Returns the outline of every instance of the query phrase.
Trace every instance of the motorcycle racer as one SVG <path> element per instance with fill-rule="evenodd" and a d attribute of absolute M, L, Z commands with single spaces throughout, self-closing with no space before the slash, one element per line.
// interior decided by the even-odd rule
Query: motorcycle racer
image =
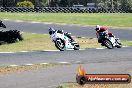
<path fill-rule="evenodd" d="M 63 32 L 65 36 L 67 36 L 71 41 L 72 43 L 74 41 L 72 37 L 71 38 L 71 33 L 66 32 L 64 33 L 64 31 L 63 30 L 56 30 L 53 28 L 49 28 L 49 34 L 51 35 L 55 33 L 57 31 L 57 32 L 63 34 Z"/>
<path fill-rule="evenodd" d="M 115 37 L 112 32 L 108 32 L 108 28 L 106 27 L 97 25 L 95 31 L 96 29 L 96 35 L 98 39 L 98 43 L 101 43 L 102 46 L 106 46 L 107 48 L 111 49 L 115 47 L 120 48 L 122 47 L 122 45 L 119 40 L 119 38 L 115 38 Z"/>
<path fill-rule="evenodd" d="M 56 30 L 53 28 L 49 28 L 49 33 L 50 37 L 52 40 L 52 42 L 54 42 L 56 48 L 60 50 L 60 51 L 69 50 L 67 49 L 79 50 L 80 48 L 79 44 L 75 41 L 72 39 L 71 34 L 72 33 L 65 32 L 64 34 L 63 30 Z"/>
<path fill-rule="evenodd" d="M 108 32 L 108 28 L 104 26 L 96 25 L 96 30 L 95 28 L 96 32 L 96 35 L 98 39 L 98 42 L 101 43 L 101 38 L 103 35 L 104 34 L 108 36 L 109 37 L 114 37 L 113 33 L 112 32 Z"/>

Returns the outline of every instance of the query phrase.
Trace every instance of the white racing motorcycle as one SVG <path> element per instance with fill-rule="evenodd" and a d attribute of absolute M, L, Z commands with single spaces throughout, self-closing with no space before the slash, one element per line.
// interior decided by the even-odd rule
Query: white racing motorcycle
<path fill-rule="evenodd" d="M 100 33 L 99 34 L 100 38 L 99 39 L 99 43 L 100 41 L 101 45 L 107 47 L 109 49 L 113 49 L 114 47 L 121 48 L 122 46 L 122 45 L 119 40 L 119 38 L 115 38 L 115 36 L 110 37 L 104 32 Z"/>
<path fill-rule="evenodd" d="M 71 42 L 71 39 L 66 36 L 63 32 L 61 34 L 57 29 L 54 33 L 50 34 L 50 36 L 52 40 L 55 44 L 56 48 L 60 50 L 61 51 L 67 50 L 70 49 L 79 50 L 80 48 L 79 44 L 73 40 Z"/>

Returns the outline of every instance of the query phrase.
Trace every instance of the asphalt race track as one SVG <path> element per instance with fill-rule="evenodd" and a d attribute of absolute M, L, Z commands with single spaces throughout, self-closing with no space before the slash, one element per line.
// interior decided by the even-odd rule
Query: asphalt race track
<path fill-rule="evenodd" d="M 95 27 L 84 26 L 70 25 L 61 25 L 46 23 L 29 22 L 25 22 L 17 21 L 18 22 L 10 21 L 4 21 L 5 25 L 6 25 L 8 30 L 15 29 L 26 32 L 39 33 L 46 33 L 47 35 L 48 31 L 48 28 L 52 27 L 56 29 L 63 29 L 64 31 L 72 33 L 72 35 L 86 37 L 96 37 L 95 32 Z M 111 30 L 110 28 L 110 31 L 114 33 L 114 36 L 115 34 L 117 38 L 118 37 L 122 40 L 132 40 L 132 28 L 130 28 L 127 30 L 121 30 L 118 28 L 115 30 Z"/>
<path fill-rule="evenodd" d="M 66 51 L 62 52 L 56 51 L 38 51 L 28 52 L 8 53 L 0 53 L 0 65 L 14 65 L 12 64 L 19 65 L 29 64 L 48 63 L 58 63 L 65 62 L 71 64 L 69 65 L 65 65 L 61 67 L 57 67 L 43 70 L 39 70 L 26 72 L 17 73 L 5 75 L 0 75 L 0 87 L 3 88 L 54 88 L 58 85 L 64 83 L 71 82 L 75 82 L 75 77 L 77 70 L 77 68 L 81 63 L 88 73 L 127 73 L 132 74 L 132 47 L 124 47 L 120 49 L 116 49 L 116 48 L 111 50 L 107 49 L 88 49 L 76 51 Z M 36 23 L 22 22 L 8 21 L 4 21 L 4 22 L 7 26 L 8 30 L 11 29 L 15 29 L 20 30 L 25 32 L 40 33 L 48 33 L 48 29 L 49 27 L 53 27 L 57 29 L 64 29 L 64 31 L 66 31 L 70 32 L 74 35 L 76 36 L 89 37 L 95 37 L 95 32 L 94 27 L 81 26 L 73 25 L 64 25 L 52 24 Z M 111 31 L 118 37 L 123 40 L 132 40 L 132 28 L 130 28 L 126 30 L 122 30 L 116 29 L 117 30 L 112 29 L 109 31 Z"/>

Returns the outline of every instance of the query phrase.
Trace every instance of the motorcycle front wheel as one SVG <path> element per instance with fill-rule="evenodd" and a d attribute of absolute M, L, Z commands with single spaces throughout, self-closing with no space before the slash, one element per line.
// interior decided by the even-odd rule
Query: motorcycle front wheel
<path fill-rule="evenodd" d="M 109 49 L 113 49 L 114 47 L 111 41 L 107 39 L 105 40 L 103 41 L 105 42 L 103 42 L 105 46 Z"/>
<path fill-rule="evenodd" d="M 65 45 L 64 40 L 63 40 L 59 38 L 57 40 L 56 38 L 55 44 L 56 48 L 60 50 L 60 51 L 64 51 Z"/>

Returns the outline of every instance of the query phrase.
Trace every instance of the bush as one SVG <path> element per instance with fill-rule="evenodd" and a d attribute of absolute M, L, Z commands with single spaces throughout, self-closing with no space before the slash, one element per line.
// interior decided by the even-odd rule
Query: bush
<path fill-rule="evenodd" d="M 23 7 L 30 8 L 34 8 L 34 6 L 32 2 L 28 1 L 24 1 L 22 2 L 18 2 L 17 5 L 19 7 Z"/>

